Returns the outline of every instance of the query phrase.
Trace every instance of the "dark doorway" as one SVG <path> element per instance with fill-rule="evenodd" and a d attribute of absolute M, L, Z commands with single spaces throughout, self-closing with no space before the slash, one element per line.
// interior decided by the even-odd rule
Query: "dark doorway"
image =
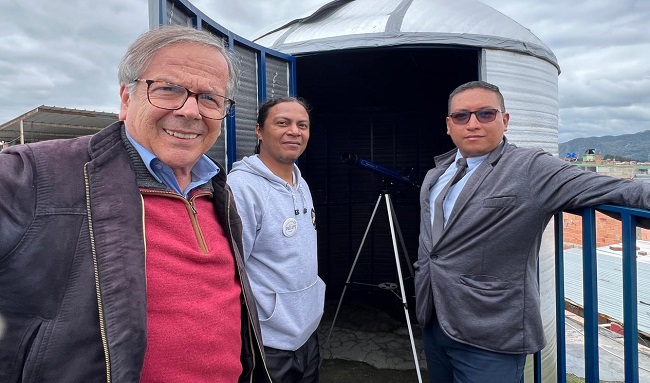
<path fill-rule="evenodd" d="M 339 299 L 375 205 L 382 190 L 388 187 L 411 263 L 417 259 L 419 224 L 419 189 L 406 183 L 397 183 L 387 186 L 380 174 L 341 162 L 341 154 L 350 152 L 392 171 L 411 176 L 420 184 L 428 169 L 433 167 L 433 157 L 454 148 L 446 133 L 447 96 L 457 85 L 479 78 L 479 50 L 429 47 L 392 47 L 388 48 L 325 52 L 297 56 L 297 73 L 298 95 L 306 98 L 313 106 L 311 138 L 306 153 L 300 160 L 300 166 L 310 186 L 316 206 L 319 247 L 320 275 L 327 284 L 328 299 Z M 366 284 L 348 288 L 346 295 L 383 302 L 390 300 L 400 307 L 399 301 L 386 298 L 387 292 L 372 287 L 385 282 L 398 282 L 391 235 L 385 205 L 381 202 L 351 281 Z M 413 282 L 400 247 L 400 255 L 408 294 Z"/>

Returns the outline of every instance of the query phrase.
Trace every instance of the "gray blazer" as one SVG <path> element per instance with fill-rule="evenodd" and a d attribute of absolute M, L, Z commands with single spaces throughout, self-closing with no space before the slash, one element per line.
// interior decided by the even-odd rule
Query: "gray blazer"
<path fill-rule="evenodd" d="M 539 149 L 519 148 L 511 144 L 504 138 L 503 143 L 490 153 L 484 162 L 476 169 L 459 195 L 444 231 L 437 243 L 432 243 L 429 198 L 431 188 L 453 161 L 457 149 L 435 158 L 436 167 L 427 173 L 420 191 L 421 213 L 418 259 L 415 265 L 416 310 L 419 323 L 423 326 L 429 323 L 434 312 L 443 331 L 457 341 L 491 351 L 510 353 L 533 353 L 543 349 L 545 341 L 541 318 L 538 277 L 538 260 L 542 233 L 554 214 L 569 209 L 605 204 L 611 204 L 650 209 L 650 184 L 614 178 L 582 170 Z"/>

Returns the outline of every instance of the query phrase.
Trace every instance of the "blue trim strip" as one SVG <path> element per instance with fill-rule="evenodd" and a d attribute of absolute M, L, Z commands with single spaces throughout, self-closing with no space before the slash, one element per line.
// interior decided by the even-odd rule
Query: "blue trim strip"
<path fill-rule="evenodd" d="M 226 170 L 229 172 L 232 168 L 233 164 L 237 157 L 237 147 L 236 143 L 237 138 L 236 119 L 236 102 L 231 113 L 227 118 L 225 126 L 226 132 L 225 138 L 226 140 L 225 146 L 226 156 Z M 235 41 L 234 37 L 231 33 L 228 37 L 228 43 L 230 52 L 234 54 L 235 45 Z"/>
<path fill-rule="evenodd" d="M 261 104 L 263 100 L 266 100 L 266 53 L 263 51 L 261 51 L 258 57 L 258 67 L 259 69 L 257 74 L 258 78 L 258 102 Z"/>

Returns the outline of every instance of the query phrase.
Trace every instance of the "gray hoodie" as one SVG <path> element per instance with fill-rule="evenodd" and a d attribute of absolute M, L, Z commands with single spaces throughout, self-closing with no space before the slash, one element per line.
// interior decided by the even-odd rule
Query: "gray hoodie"
<path fill-rule="evenodd" d="M 294 351 L 304 344 L 318 326 L 323 313 L 325 290 L 325 284 L 318 276 L 317 243 L 314 206 L 308 186 L 295 165 L 293 172 L 294 182 L 292 186 L 271 172 L 256 155 L 235 162 L 227 180 L 232 189 L 243 225 L 243 245 L 246 268 L 257 303 L 264 345 L 273 348 Z"/>

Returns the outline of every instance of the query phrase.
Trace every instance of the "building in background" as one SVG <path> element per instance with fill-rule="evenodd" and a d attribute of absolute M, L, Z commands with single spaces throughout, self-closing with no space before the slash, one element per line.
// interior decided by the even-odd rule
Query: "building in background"
<path fill-rule="evenodd" d="M 72 138 L 80 136 L 93 134 L 112 123 L 118 120 L 118 115 L 114 113 L 100 112 L 41 105 L 5 123 L 0 123 L 0 143 L 3 149 L 12 145 L 53 139 Z"/>

